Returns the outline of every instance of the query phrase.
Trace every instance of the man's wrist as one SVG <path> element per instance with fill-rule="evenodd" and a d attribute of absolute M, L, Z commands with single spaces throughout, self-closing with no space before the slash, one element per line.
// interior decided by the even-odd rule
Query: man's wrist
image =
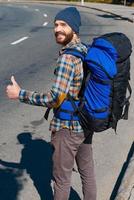
<path fill-rule="evenodd" d="M 26 95 L 26 90 L 22 89 L 21 89 L 19 93 L 19 100 L 22 101 L 23 101 Z"/>

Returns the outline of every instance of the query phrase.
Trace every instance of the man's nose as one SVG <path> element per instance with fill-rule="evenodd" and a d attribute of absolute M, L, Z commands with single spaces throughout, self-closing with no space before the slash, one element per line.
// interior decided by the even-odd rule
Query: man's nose
<path fill-rule="evenodd" d="M 55 27 L 55 31 L 58 32 L 62 30 L 61 26 L 59 25 Z"/>

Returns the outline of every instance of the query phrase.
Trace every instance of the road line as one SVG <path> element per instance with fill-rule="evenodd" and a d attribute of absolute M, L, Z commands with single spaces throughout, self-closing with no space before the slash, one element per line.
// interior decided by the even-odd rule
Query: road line
<path fill-rule="evenodd" d="M 43 26 L 47 26 L 48 22 L 44 22 Z"/>
<path fill-rule="evenodd" d="M 47 14 L 42 15 L 45 17 L 47 17 Z"/>
<path fill-rule="evenodd" d="M 15 45 L 27 39 L 28 39 L 27 35 L 26 37 L 20 38 L 20 39 L 15 41 L 11 43 L 11 45 Z"/>

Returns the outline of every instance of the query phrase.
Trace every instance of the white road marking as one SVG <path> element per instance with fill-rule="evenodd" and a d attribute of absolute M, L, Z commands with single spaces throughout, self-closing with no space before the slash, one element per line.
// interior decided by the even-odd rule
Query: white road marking
<path fill-rule="evenodd" d="M 48 22 L 44 22 L 43 26 L 47 26 Z"/>
<path fill-rule="evenodd" d="M 39 9 L 35 9 L 35 11 L 39 12 Z"/>
<path fill-rule="evenodd" d="M 27 35 L 26 37 L 20 38 L 20 39 L 15 41 L 11 43 L 11 45 L 15 45 L 29 38 L 28 37 Z"/>
<path fill-rule="evenodd" d="M 44 14 L 44 17 L 47 17 L 47 14 Z"/>

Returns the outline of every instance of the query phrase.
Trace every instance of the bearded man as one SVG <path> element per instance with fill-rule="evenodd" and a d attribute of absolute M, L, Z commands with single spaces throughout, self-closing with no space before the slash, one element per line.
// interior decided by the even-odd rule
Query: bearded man
<path fill-rule="evenodd" d="M 75 100 L 79 99 L 79 93 L 81 89 L 84 75 L 83 70 L 83 64 L 81 59 L 73 55 L 67 54 L 66 51 L 68 49 L 75 49 L 83 53 L 87 53 L 87 49 L 85 45 L 81 43 L 79 36 L 79 30 L 81 23 L 81 19 L 79 11 L 74 7 L 67 7 L 56 14 L 54 21 L 54 30 L 56 42 L 62 46 L 57 63 L 56 68 L 54 71 L 55 77 L 54 82 L 49 92 L 45 93 L 40 93 L 23 89 L 19 85 L 15 80 L 15 79 L 12 75 L 11 80 L 12 84 L 7 86 L 7 96 L 11 99 L 18 99 L 22 102 L 33 105 L 39 106 L 43 106 L 54 109 L 54 115 L 50 123 L 51 138 L 51 142 L 54 148 L 53 159 L 53 166 L 54 188 L 54 200 L 68 200 L 70 191 L 71 181 L 71 177 L 74 165 L 74 161 L 76 161 L 82 182 L 83 200 L 96 200 L 96 185 L 94 173 L 94 167 L 92 151 L 92 139 L 93 133 L 89 135 L 91 135 L 90 139 L 88 143 L 84 142 L 85 140 L 85 135 L 84 131 L 81 126 L 79 120 L 74 118 L 70 121 L 67 117 L 63 118 L 58 115 L 57 111 L 60 107 L 64 101 L 68 99 L 68 94 Z"/>

